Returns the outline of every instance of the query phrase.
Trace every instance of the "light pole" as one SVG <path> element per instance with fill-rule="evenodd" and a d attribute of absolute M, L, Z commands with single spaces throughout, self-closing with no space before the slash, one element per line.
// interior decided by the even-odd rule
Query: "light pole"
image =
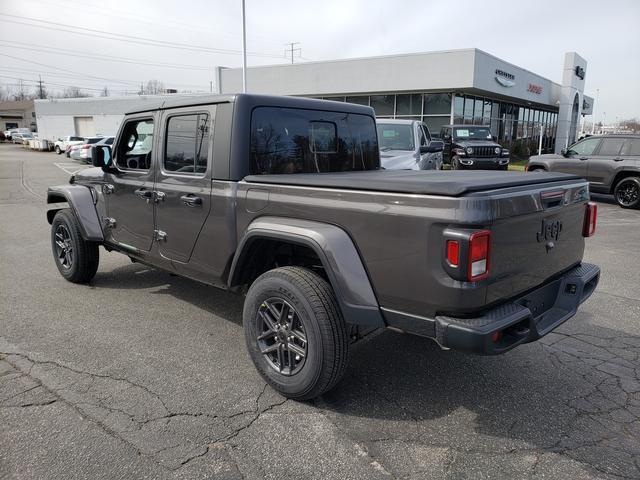
<path fill-rule="evenodd" d="M 595 134 L 595 130 L 596 116 L 595 114 L 597 105 L 598 105 L 599 93 L 599 89 L 596 89 L 596 98 L 592 114 L 592 135 Z"/>
<path fill-rule="evenodd" d="M 241 0 L 242 6 L 242 30 L 243 52 L 243 64 L 242 73 L 243 93 L 246 93 L 247 89 L 246 71 L 247 67 L 247 62 L 246 39 L 246 29 L 245 6 L 245 0 Z"/>

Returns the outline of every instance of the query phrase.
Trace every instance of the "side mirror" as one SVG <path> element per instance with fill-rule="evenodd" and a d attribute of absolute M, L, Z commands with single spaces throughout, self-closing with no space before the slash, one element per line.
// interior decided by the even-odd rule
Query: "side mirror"
<path fill-rule="evenodd" d="M 112 152 L 110 146 L 102 145 L 97 145 L 91 147 L 91 154 L 92 162 L 93 166 L 102 168 L 106 173 L 112 169 Z"/>
<path fill-rule="evenodd" d="M 567 156 L 568 152 L 566 148 L 562 148 L 560 152 L 561 155 L 565 157 Z"/>
<path fill-rule="evenodd" d="M 437 140 L 433 140 L 426 146 L 421 146 L 420 148 L 420 152 L 421 154 L 430 153 L 442 152 L 444 149 L 444 143 L 441 141 Z"/>

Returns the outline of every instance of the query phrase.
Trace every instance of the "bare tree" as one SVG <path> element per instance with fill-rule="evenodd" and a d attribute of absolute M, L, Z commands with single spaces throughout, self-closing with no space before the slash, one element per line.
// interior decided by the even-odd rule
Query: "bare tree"
<path fill-rule="evenodd" d="M 151 95 L 155 95 L 163 93 L 165 89 L 163 82 L 156 80 L 148 80 L 142 92 L 144 94 Z"/>
<path fill-rule="evenodd" d="M 80 98 L 89 97 L 90 95 L 82 90 L 79 87 L 71 86 L 64 89 L 62 96 L 64 98 Z"/>
<path fill-rule="evenodd" d="M 103 89 L 100 94 L 101 97 L 106 97 L 110 96 L 110 92 L 107 86 L 105 85 Z"/>
<path fill-rule="evenodd" d="M 619 127 L 624 128 L 622 129 L 628 130 L 634 133 L 640 133 L 640 121 L 636 118 L 631 118 L 633 119 L 628 119 L 620 121 L 619 123 Z"/>

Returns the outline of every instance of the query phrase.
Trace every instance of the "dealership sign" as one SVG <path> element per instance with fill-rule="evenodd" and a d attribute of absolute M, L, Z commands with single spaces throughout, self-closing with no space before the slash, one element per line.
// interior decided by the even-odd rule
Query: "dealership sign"
<path fill-rule="evenodd" d="M 576 66 L 574 71 L 575 75 L 579 77 L 582 80 L 584 80 L 585 76 L 585 70 L 584 68 L 580 66 Z"/>
<path fill-rule="evenodd" d="M 543 89 L 543 87 L 539 85 L 534 85 L 536 84 L 529 83 L 528 86 L 527 91 L 531 93 L 533 93 L 539 95 L 542 93 Z"/>
<path fill-rule="evenodd" d="M 498 83 L 504 87 L 511 87 L 515 86 L 515 75 L 504 71 L 500 69 L 495 69 L 495 79 Z"/>

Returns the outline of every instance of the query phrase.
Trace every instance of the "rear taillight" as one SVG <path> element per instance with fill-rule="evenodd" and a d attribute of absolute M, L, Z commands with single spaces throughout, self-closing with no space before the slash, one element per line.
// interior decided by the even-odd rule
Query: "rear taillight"
<path fill-rule="evenodd" d="M 451 266 L 456 267 L 459 265 L 459 242 L 456 240 L 448 240 L 446 248 L 447 260 Z"/>
<path fill-rule="evenodd" d="M 583 237 L 590 237 L 595 234 L 596 229 L 597 215 L 597 204 L 594 202 L 588 202 L 586 206 L 582 233 Z"/>
<path fill-rule="evenodd" d="M 485 278 L 489 275 L 490 259 L 490 231 L 480 231 L 472 234 L 469 238 L 468 272 L 468 281 L 476 281 Z"/>
<path fill-rule="evenodd" d="M 87 144 L 88 145 L 83 145 L 82 148 L 83 150 L 87 150 L 91 148 L 91 145 Z"/>

